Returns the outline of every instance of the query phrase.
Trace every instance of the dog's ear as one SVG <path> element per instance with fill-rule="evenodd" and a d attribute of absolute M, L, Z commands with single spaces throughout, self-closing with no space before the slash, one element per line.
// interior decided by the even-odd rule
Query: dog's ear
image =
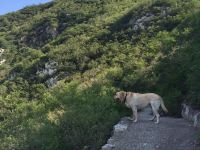
<path fill-rule="evenodd" d="M 126 94 L 126 92 L 122 91 L 120 91 L 119 94 L 119 98 L 120 102 L 123 102 L 125 98 Z"/>

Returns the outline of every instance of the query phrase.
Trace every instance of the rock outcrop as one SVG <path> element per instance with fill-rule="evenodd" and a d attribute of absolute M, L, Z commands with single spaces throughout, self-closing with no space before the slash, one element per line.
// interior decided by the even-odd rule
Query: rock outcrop
<path fill-rule="evenodd" d="M 152 23 L 155 22 L 159 20 L 164 17 L 170 16 L 170 7 L 164 6 L 152 6 L 152 10 L 150 11 L 143 11 L 136 15 L 135 15 L 130 19 L 128 24 L 132 26 L 132 28 L 134 31 L 143 30 L 149 27 L 150 24 L 154 24 Z"/>
<path fill-rule="evenodd" d="M 53 77 L 52 77 L 45 82 L 47 86 L 47 87 L 51 87 L 55 85 L 58 81 L 57 77 L 58 78 L 57 76 Z"/>
<path fill-rule="evenodd" d="M 53 61 L 48 61 L 50 62 L 45 63 L 45 67 L 42 69 L 37 71 L 36 74 L 40 76 L 41 77 L 46 76 L 50 76 L 54 74 L 57 70 L 56 67 L 58 66 L 57 62 Z"/>
<path fill-rule="evenodd" d="M 4 64 L 6 60 L 1 58 L 3 57 L 2 56 L 5 50 L 2 48 L 0 48 L 0 65 Z"/>
<path fill-rule="evenodd" d="M 56 84 L 57 82 L 57 76 L 55 76 L 55 74 L 57 71 L 57 69 L 58 63 L 54 61 L 48 61 L 50 62 L 46 62 L 44 68 L 39 69 L 36 73 L 40 78 L 43 78 L 48 77 L 48 80 L 46 80 L 45 84 L 46 83 L 48 87 L 50 87 Z"/>
<path fill-rule="evenodd" d="M 0 57 L 1 57 L 5 50 L 1 48 L 0 49 Z"/>
<path fill-rule="evenodd" d="M 141 30 L 145 29 L 145 23 L 147 23 L 153 20 L 155 16 L 154 15 L 154 14 L 147 13 L 144 17 L 143 15 L 142 17 L 137 19 L 133 18 L 129 21 L 129 24 L 131 24 L 134 31 L 140 30 L 141 28 Z"/>

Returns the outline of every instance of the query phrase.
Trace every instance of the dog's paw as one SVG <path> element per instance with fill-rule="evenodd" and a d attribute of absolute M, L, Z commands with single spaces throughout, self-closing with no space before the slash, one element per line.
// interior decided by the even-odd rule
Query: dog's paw
<path fill-rule="evenodd" d="M 133 118 L 129 117 L 126 119 L 133 121 Z"/>
<path fill-rule="evenodd" d="M 138 122 L 136 121 L 138 120 L 133 120 L 134 123 Z"/>

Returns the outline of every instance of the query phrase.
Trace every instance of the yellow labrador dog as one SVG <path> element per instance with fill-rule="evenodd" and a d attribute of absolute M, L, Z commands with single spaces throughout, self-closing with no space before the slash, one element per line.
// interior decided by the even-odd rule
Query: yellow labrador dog
<path fill-rule="evenodd" d="M 137 111 L 138 109 L 142 109 L 146 107 L 150 104 L 154 115 L 152 119 L 151 120 L 157 119 L 155 123 L 159 123 L 159 118 L 160 116 L 158 112 L 160 105 L 167 114 L 168 110 L 166 108 L 162 99 L 160 96 L 154 93 L 148 93 L 144 94 L 129 92 L 120 91 L 119 93 L 118 91 L 114 97 L 114 99 L 122 103 L 126 103 L 124 104 L 129 108 L 131 108 L 133 112 L 133 116 L 134 122 L 137 122 L 138 117 L 137 116 Z"/>

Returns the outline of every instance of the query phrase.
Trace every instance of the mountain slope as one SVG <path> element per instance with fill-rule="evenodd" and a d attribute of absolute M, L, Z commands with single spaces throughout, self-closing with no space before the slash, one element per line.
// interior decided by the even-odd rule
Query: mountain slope
<path fill-rule="evenodd" d="M 200 5 L 199 0 L 171 0 L 167 2 L 163 0 L 151 1 L 146 0 L 140 1 L 133 0 L 111 1 L 57 0 L 47 4 L 25 8 L 15 13 L 0 16 L 0 48 L 6 49 L 0 58 L 6 60 L 0 67 L 0 77 L 1 81 L 0 90 L 1 94 L 0 101 L 0 123 L 1 132 L 0 136 L 2 149 L 98 149 L 105 141 L 114 123 L 122 116 L 129 113 L 124 108 L 113 102 L 113 94 L 119 90 L 125 90 L 139 92 L 156 92 L 164 98 L 171 115 L 179 116 L 182 100 L 197 107 L 200 107 L 199 94 L 200 87 L 198 83 L 199 75 L 199 46 L 200 40 L 199 36 L 200 14 L 198 10 Z"/>

